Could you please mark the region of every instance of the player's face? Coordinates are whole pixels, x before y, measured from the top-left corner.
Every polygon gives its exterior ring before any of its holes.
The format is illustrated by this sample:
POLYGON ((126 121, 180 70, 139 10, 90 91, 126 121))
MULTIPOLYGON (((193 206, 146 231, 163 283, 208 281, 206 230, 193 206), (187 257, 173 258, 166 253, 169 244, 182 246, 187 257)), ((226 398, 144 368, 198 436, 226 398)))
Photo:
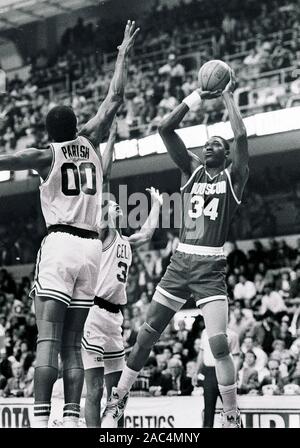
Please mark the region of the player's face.
POLYGON ((203 154, 206 166, 214 168, 215 167, 223 166, 226 156, 224 145, 221 139, 217 137, 211 137, 204 146, 203 150, 203 154))
POLYGON ((123 217, 123 213, 121 208, 120 207, 117 203, 113 201, 109 201, 109 216, 112 223, 116 224, 117 220, 119 220, 123 217))

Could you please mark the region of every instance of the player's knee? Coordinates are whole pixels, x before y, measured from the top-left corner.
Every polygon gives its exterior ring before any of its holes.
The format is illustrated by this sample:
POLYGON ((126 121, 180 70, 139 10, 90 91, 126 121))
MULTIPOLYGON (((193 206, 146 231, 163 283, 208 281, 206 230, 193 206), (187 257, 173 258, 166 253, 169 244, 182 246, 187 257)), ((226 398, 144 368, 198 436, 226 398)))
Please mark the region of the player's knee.
POLYGON ((94 389, 96 390, 87 391, 86 398, 86 402, 87 400, 90 404, 94 404, 96 405, 100 403, 102 399, 103 395, 103 385, 102 388, 94 389))
POLYGON ((36 367, 41 367, 50 366, 58 369, 58 355, 61 341, 63 324, 44 320, 39 320, 38 323, 39 332, 38 333, 37 346, 36 367))
POLYGON ((138 342, 139 346, 147 349, 152 348, 152 347, 159 339, 161 335, 160 333, 147 323, 145 322, 141 327, 138 333, 137 340, 137 344, 138 342))
POLYGON ((212 353, 215 359, 218 360, 222 359, 228 356, 230 352, 229 353, 229 348, 228 344, 227 335, 223 333, 219 333, 209 338, 209 342, 211 350, 212 353))
POLYGON ((63 370, 76 369, 83 369, 83 366, 81 352, 81 339, 83 333, 69 330, 65 330, 63 334, 62 340, 61 351, 61 355, 63 366, 63 370))

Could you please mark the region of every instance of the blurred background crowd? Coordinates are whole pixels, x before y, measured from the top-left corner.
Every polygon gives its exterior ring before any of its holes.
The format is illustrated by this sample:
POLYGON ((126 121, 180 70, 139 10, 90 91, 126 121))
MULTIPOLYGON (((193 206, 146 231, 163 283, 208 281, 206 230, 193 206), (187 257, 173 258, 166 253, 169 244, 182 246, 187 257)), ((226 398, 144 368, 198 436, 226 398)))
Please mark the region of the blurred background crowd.
MULTIPOLYGON (((300 82, 294 71, 298 67, 300 51, 300 6, 296 0, 272 0, 265 2, 245 0, 241 9, 239 1, 212 0, 182 0, 171 4, 173 9, 158 4, 140 20, 142 31, 131 61, 125 103, 119 115, 118 131, 120 139, 139 137, 155 132, 163 117, 173 109, 175 105, 197 87, 197 71, 205 61, 220 58, 228 62, 236 71, 239 81, 235 96, 245 116, 260 112, 298 105, 300 101, 300 82)), ((28 145, 41 146, 48 144, 44 131, 43 118, 51 107, 62 102, 73 107, 80 118, 79 125, 94 113, 108 90, 116 48, 121 38, 121 27, 111 22, 107 23, 103 20, 96 25, 79 18, 75 26, 65 30, 55 56, 49 57, 46 50, 42 50, 28 62, 32 70, 27 81, 23 81, 17 76, 9 82, 7 87, 9 95, 3 95, 0 107, 0 142, 1 152, 13 150, 26 141, 28 145)), ((227 118, 221 98, 207 103, 205 108, 192 110, 184 119, 181 126, 203 123, 208 124, 227 118)))

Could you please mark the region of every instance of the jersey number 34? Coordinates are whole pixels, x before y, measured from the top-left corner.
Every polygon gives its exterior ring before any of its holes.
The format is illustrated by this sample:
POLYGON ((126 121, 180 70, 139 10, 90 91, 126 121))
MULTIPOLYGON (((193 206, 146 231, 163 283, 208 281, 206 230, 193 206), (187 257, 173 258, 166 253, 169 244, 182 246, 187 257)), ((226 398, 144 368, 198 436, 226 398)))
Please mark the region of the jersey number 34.
POLYGON ((213 198, 204 208, 204 200, 203 196, 198 195, 194 195, 191 199, 191 203, 192 207, 191 208, 188 212, 190 218, 194 219, 198 218, 203 215, 209 217, 209 219, 215 221, 218 216, 218 211, 217 211, 219 203, 219 199, 217 198, 213 198))

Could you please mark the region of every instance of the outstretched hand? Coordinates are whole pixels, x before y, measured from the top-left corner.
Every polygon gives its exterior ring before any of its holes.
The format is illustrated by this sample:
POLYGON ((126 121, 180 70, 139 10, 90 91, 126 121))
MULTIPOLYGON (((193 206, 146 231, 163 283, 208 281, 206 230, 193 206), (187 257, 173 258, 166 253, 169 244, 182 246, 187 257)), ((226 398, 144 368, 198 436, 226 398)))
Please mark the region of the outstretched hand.
POLYGON ((150 194, 153 202, 159 202, 160 206, 161 205, 163 204, 163 198, 162 194, 160 194, 159 190, 154 188, 155 187, 150 187, 152 188, 147 188, 146 191, 148 191, 150 194))
POLYGON ((140 28, 135 28, 135 21, 128 20, 125 28, 123 40, 120 46, 118 46, 118 51, 123 51, 127 55, 134 44, 136 39, 136 37, 140 30, 140 28))
POLYGON ((207 100, 214 99, 218 97, 222 94, 222 90, 221 89, 214 91, 207 91, 203 90, 200 88, 198 88, 197 91, 199 94, 202 100, 207 100))
POLYGON ((237 81, 235 73, 233 69, 230 69, 230 79, 228 83, 223 91, 223 93, 225 92, 229 92, 233 93, 236 87, 237 83, 237 81))

